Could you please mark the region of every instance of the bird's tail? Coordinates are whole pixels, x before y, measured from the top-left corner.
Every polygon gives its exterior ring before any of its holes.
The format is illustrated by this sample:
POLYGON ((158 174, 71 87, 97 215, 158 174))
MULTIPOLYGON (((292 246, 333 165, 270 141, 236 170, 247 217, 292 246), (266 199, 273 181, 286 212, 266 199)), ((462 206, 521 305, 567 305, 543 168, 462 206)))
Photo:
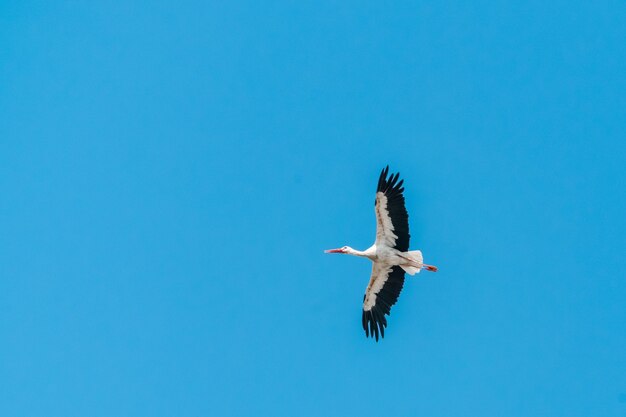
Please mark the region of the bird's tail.
POLYGON ((420 250, 413 251, 409 251, 404 253, 407 258, 408 258, 413 262, 409 265, 400 265, 403 270, 407 273, 411 275, 416 275, 414 274, 419 273, 423 265, 423 258, 422 254, 420 250))

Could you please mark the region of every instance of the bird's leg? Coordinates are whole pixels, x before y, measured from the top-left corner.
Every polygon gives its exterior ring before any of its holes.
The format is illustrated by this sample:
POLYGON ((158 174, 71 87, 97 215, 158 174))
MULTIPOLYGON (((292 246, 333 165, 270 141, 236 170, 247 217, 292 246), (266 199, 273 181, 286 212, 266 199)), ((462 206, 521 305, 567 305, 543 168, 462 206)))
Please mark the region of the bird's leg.
POLYGON ((422 269, 425 269, 432 272, 437 272, 438 268, 435 266, 424 264, 422 265, 422 269))

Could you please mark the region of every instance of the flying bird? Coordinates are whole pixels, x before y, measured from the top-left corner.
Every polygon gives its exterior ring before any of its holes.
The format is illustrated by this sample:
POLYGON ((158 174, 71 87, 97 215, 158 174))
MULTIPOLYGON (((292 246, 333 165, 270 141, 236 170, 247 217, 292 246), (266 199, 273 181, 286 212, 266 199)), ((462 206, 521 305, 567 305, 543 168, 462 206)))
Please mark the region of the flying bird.
POLYGON ((382 169, 378 182, 375 201, 376 229, 376 239, 374 244, 363 252, 346 246, 336 249, 325 250, 326 253, 339 253, 368 258, 373 262, 371 277, 364 296, 362 316, 362 324, 367 337, 374 337, 378 342, 379 336, 384 338, 384 330, 387 325, 386 315, 390 315, 390 309, 396 302, 404 284, 405 272, 414 275, 424 269, 428 271, 437 272, 437 267, 423 263, 423 256, 420 250, 409 251, 409 233, 408 214, 405 207, 403 180, 398 181, 400 173, 392 174, 388 177, 389 167, 382 169))

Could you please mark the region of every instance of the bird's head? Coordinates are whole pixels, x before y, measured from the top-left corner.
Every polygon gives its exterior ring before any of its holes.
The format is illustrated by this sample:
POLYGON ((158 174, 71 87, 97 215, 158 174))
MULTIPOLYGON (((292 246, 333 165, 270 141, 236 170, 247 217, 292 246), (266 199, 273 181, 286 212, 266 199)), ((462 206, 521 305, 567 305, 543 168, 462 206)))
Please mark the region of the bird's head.
POLYGON ((349 252, 353 249, 351 247, 347 246, 343 246, 343 247, 335 249, 331 249, 323 251, 326 253, 340 253, 344 254, 351 253, 349 252))

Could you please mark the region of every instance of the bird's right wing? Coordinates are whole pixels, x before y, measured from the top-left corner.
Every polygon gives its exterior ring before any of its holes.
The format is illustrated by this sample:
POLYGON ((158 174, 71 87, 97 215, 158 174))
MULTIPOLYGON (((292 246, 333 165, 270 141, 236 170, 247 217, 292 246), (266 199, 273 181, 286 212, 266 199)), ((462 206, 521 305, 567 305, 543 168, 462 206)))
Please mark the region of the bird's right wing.
POLYGON ((385 315, 389 315, 391 307, 395 304, 403 287, 405 272, 400 266, 392 266, 383 264, 377 261, 373 265, 371 278, 367 287, 364 297, 362 317, 362 323, 367 337, 372 336, 378 341, 379 333, 384 339, 384 329, 387 325, 387 321, 385 315))

